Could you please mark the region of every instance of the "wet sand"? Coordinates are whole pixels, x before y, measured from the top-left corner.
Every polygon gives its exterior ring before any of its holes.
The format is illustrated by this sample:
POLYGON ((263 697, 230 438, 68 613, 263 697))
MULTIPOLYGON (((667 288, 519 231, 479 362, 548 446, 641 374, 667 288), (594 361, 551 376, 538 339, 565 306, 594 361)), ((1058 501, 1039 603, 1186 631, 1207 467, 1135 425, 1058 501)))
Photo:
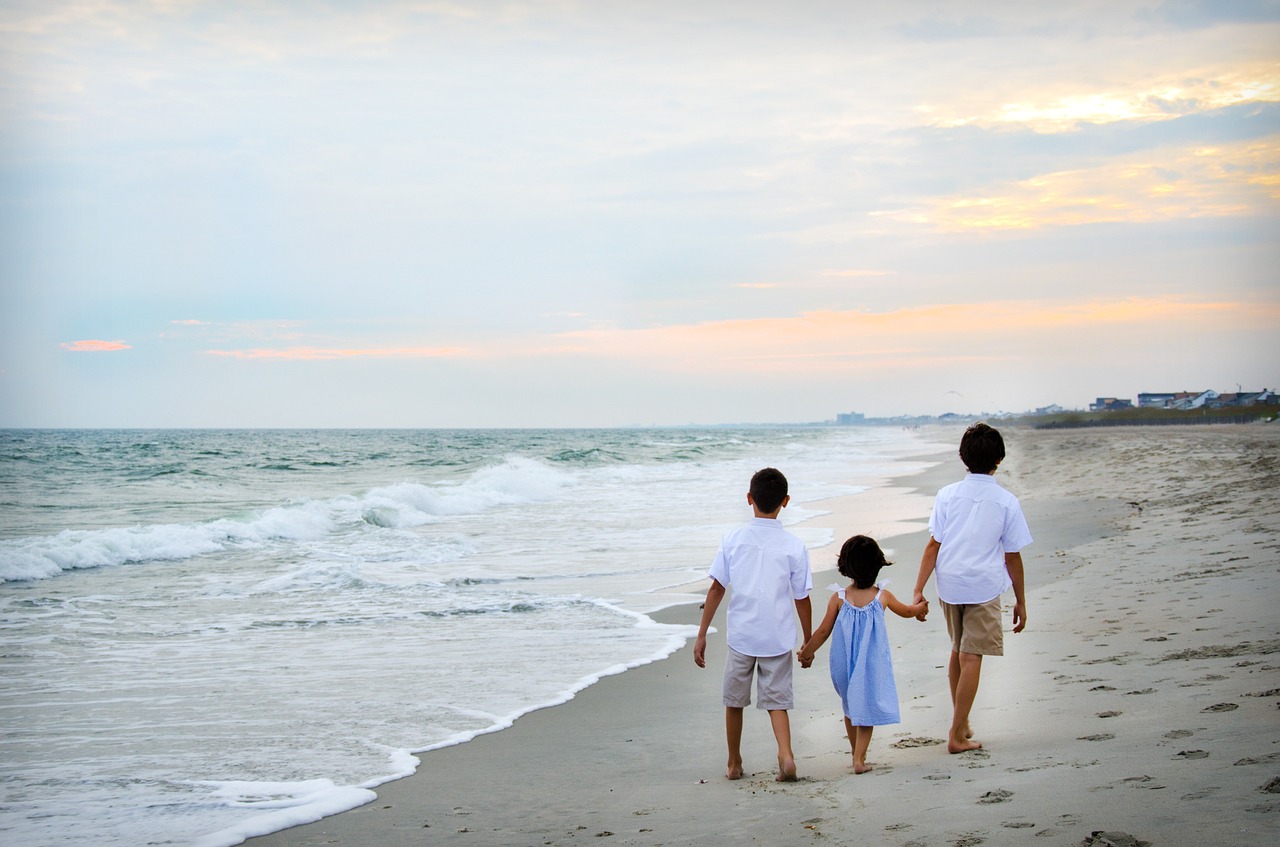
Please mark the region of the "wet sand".
MULTIPOLYGON (((866 843, 926 847, 936 845, 1267 844, 1280 824, 1280 425, 1005 432, 1010 454, 998 478, 1021 498, 1035 541, 1024 553, 1028 582, 1028 630, 1006 637, 1006 655, 986 661, 972 723, 983 750, 949 756, 943 739, 951 715, 944 668, 949 644, 937 605, 925 624, 893 617, 889 623, 903 723, 877 729, 867 758, 876 770, 855 776, 823 649, 811 670, 798 670, 792 724, 800 781, 774 782, 775 752, 766 714, 749 708, 744 735, 745 779, 724 779, 723 708, 718 704, 723 635, 710 637, 707 670, 695 668, 689 645, 667 659, 601 681, 563 705, 529 714, 504 731, 424 754, 417 774, 377 788, 378 799, 358 809, 246 842, 257 847, 316 845, 637 845, 866 843)), ((921 522, 913 532, 878 538, 896 564, 887 571, 898 594, 909 595, 926 537, 923 527, 934 490, 964 473, 954 451, 926 458, 937 464, 886 492, 919 505, 921 522)), ((877 536, 884 488, 821 505, 833 512, 812 522, 835 529, 838 540, 860 531, 877 536)), ((837 544, 815 551, 815 614, 823 608, 837 544)), ((697 624, 699 607, 690 604, 661 611, 663 621, 697 624)), ((938 433, 946 441, 958 440, 958 430, 938 433)))

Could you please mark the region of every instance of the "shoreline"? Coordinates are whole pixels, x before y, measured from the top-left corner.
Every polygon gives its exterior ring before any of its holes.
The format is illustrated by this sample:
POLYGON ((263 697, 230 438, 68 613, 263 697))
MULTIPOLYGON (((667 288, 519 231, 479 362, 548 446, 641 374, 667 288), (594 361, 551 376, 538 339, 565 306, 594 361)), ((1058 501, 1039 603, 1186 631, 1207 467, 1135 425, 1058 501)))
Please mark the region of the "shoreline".
MULTIPOLYGON (((1258 438, 1274 458, 1278 435, 1073 431, 1011 432, 1001 481, 1022 498, 1035 541, 1028 551, 1028 631, 1006 637, 1006 655, 985 664, 973 722, 986 749, 949 757, 940 747, 951 711, 945 683, 946 635, 936 609, 925 624, 895 618, 889 626, 904 722, 877 730, 868 759, 877 769, 854 777, 838 708, 821 655, 812 670, 797 670, 792 727, 801 780, 790 785, 773 782, 773 744, 766 717, 748 709, 743 745, 747 777, 725 781, 718 666, 723 656, 723 611, 709 640, 708 670, 694 668, 687 644, 668 657, 603 679, 563 704, 527 713, 507 729, 423 754, 416 774, 377 787, 377 800, 350 811, 244 842, 262 847, 332 844, 571 844, 589 836, 649 847, 735 840, 796 844, 813 837, 866 838, 913 847, 985 843, 1078 846, 1096 831, 1122 832, 1153 843, 1265 843, 1280 818, 1280 803, 1266 786, 1280 774, 1280 748, 1275 715, 1280 659, 1276 659, 1277 538, 1280 532, 1275 460, 1260 468, 1242 465, 1228 487, 1243 509, 1206 489, 1189 491, 1181 470, 1204 451, 1221 467, 1223 444, 1258 438), (1130 456, 1132 474, 1115 479, 1114 463, 1130 456)), ((879 538, 896 563, 889 573, 899 594, 913 583, 926 531, 879 538)), ((952 452, 938 465, 896 481, 928 497, 963 472, 952 452)), ((838 526, 837 538, 863 530, 844 497, 816 522, 838 526)), ((697 625, 698 605, 686 603, 649 615, 660 622, 697 625)), ((819 549, 814 557, 816 610, 831 574, 819 549)))

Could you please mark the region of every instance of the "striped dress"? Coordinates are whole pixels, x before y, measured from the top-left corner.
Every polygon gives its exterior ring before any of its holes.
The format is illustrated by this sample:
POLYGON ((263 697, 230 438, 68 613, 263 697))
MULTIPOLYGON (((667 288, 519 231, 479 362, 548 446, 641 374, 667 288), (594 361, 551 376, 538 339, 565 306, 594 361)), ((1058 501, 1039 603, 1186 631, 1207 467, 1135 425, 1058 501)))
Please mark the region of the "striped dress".
MULTIPOLYGON (((844 589, 839 586, 830 587, 842 595, 843 604, 837 616, 832 635, 829 655, 832 683, 841 697, 844 714, 854 726, 878 726, 900 722, 898 699, 893 673, 885 622, 885 611, 880 599, 880 592, 867 606, 855 607, 843 596, 844 589)), ((886 580, 876 584, 883 591, 886 580)))

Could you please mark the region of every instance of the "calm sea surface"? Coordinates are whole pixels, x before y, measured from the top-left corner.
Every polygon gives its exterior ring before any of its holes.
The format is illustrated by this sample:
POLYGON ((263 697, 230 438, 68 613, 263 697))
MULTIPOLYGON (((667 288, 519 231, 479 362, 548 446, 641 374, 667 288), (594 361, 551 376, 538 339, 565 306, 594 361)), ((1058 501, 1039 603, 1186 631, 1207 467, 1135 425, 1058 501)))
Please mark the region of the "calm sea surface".
POLYGON ((256 431, 0 431, 0 780, 0 842, 16 845, 224 845, 368 802, 371 787, 414 770, 416 753, 502 728, 528 710, 563 701, 601 676, 667 656, 693 634, 691 628, 657 625, 646 613, 701 596, 705 572, 723 531, 751 516, 743 498, 751 472, 770 464, 788 473, 793 499, 782 520, 814 549, 832 543, 832 529, 816 527, 824 499, 857 492, 870 479, 914 469, 908 459, 929 446, 903 430, 852 428, 684 430, 256 431))

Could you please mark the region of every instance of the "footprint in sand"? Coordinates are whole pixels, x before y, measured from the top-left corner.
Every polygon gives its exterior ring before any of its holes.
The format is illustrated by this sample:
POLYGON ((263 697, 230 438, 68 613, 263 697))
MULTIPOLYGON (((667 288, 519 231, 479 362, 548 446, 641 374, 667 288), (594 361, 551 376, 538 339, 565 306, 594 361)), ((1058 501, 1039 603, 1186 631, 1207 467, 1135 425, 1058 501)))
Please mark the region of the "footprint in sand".
POLYGON ((991 804, 1009 802, 1013 796, 1013 792, 1001 789, 997 789, 984 793, 978 800, 978 804, 991 804))
POLYGON ((1210 755, 1207 751, 1199 750, 1189 750, 1187 751, 1182 751, 1172 757, 1174 759, 1193 760, 1206 758, 1210 755))
POLYGON ((1119 711, 1105 711, 1097 714, 1097 718, 1108 718, 1117 717, 1123 714, 1119 711))
POLYGON ((1160 790, 1166 787, 1155 780, 1153 776, 1146 775, 1125 778, 1122 782, 1132 787, 1144 788, 1151 790, 1160 790))
POLYGON ((1194 734, 1194 731, 1180 729, 1178 730, 1172 730, 1164 734, 1164 738, 1175 739, 1179 739, 1188 737, 1194 734))
POLYGON ((1103 831, 1094 831, 1090 837, 1081 842, 1080 847, 1151 847, 1151 842, 1140 840, 1128 833, 1103 831))
POLYGON ((1239 708, 1239 705, 1235 703, 1220 703, 1202 709, 1202 712, 1210 713, 1225 712, 1233 711, 1239 708))
POLYGON ((893 743, 889 746, 900 749, 913 748, 928 746, 932 746, 946 743, 946 739, 940 739, 925 737, 907 737, 893 743))
POLYGON ((1143 695, 1155 693, 1157 689, 1151 688, 1142 689, 1125 692, 1125 696, 1134 695, 1143 695))
POLYGON ((1111 733, 1102 733, 1079 737, 1076 740, 1089 741, 1105 741, 1114 739, 1115 735, 1111 733))

